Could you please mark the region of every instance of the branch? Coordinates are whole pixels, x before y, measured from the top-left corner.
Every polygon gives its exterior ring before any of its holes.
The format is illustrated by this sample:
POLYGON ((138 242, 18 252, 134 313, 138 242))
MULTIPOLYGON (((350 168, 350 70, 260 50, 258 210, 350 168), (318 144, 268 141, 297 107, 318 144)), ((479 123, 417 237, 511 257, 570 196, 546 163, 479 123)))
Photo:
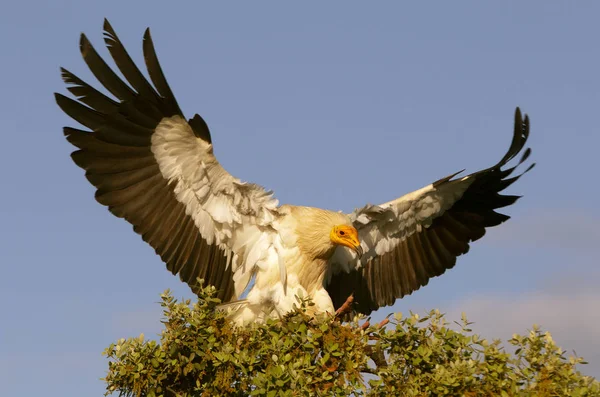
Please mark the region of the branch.
POLYGON ((377 375, 378 373, 376 369, 370 368, 366 366, 360 368, 359 371, 363 373, 369 373, 367 374, 377 375))
POLYGON ((383 352, 380 348, 375 348, 374 346, 370 345, 366 347, 367 356, 373 360, 373 361, 376 365, 377 369, 387 367, 388 365, 383 352))
POLYGON ((346 300, 344 304, 339 308, 338 309, 335 314, 336 318, 342 318, 344 314, 349 313, 351 312, 354 299, 353 292, 346 300))

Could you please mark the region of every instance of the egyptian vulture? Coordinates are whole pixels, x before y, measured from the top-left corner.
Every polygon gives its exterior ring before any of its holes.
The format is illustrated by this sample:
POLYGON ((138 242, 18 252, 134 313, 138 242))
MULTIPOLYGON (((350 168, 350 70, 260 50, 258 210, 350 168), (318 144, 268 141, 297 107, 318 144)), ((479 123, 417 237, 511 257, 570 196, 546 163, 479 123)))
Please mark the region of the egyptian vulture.
MULTIPOLYGON (((154 248, 169 270, 197 292, 200 286, 198 280, 216 287, 218 299, 231 308, 231 318, 240 325, 282 315, 292 309, 299 295, 312 298, 315 312, 334 312, 353 293, 355 312, 367 314, 416 290, 454 266, 458 256, 469 251, 469 243, 483 237, 487 227, 496 226, 510 218, 494 210, 513 204, 519 197, 498 194, 523 175, 511 176, 516 167, 502 168, 524 149, 529 133, 529 120, 516 110, 512 142, 507 153, 496 165, 464 177, 448 176, 404 196, 380 205, 367 205, 349 214, 308 207, 278 204, 271 192, 258 185, 241 181, 227 172, 214 156, 210 131, 199 114, 188 120, 183 115, 160 67, 149 30, 144 35, 143 52, 150 83, 134 63, 109 23, 104 21, 104 42, 124 80, 106 64, 82 33, 79 47, 84 60, 95 77, 113 97, 106 96, 64 68, 61 75, 76 100, 57 93, 55 97, 58 105, 66 114, 88 130, 64 127, 65 138, 78 149, 71 155, 96 190, 95 198, 115 215, 131 223, 135 232, 154 248)), ((526 148, 517 166, 527 159, 531 150, 526 148)))

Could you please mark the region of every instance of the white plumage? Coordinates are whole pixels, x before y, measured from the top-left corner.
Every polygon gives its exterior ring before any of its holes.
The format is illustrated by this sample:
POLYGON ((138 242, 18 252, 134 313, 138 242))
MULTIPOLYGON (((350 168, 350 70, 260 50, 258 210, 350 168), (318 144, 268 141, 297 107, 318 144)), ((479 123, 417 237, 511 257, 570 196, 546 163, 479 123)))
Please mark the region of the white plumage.
MULTIPOLYGON (((151 85, 130 58, 110 25, 105 20, 105 41, 113 59, 129 86, 104 63, 84 35, 81 39, 81 52, 92 73, 117 100, 107 97, 63 68, 62 75, 76 101, 57 93, 56 100, 62 110, 89 130, 65 127, 66 138, 80 149, 72 154, 75 163, 86 170, 86 177, 97 188, 96 199, 114 214, 131 222, 136 232, 156 250, 172 273, 177 274, 196 292, 199 278, 217 287, 219 297, 234 320, 241 324, 281 315, 291 310, 298 296, 313 298, 315 312, 335 312, 351 293, 355 296, 355 311, 367 313, 411 293, 453 266, 458 256, 468 251, 469 243, 483 236, 486 227, 494 226, 509 218, 493 210, 514 203, 518 197, 498 194, 521 175, 509 178, 515 168, 501 169, 524 148, 529 132, 529 123, 517 109, 512 143, 507 154, 494 166, 459 179, 449 176, 385 204, 369 205, 348 214, 307 207, 280 205, 271 193, 257 185, 243 182, 229 174, 214 157, 209 129, 200 115, 186 121, 158 64, 149 31, 145 34, 143 48, 151 85), (245 300, 238 299, 254 277, 254 283, 245 300)), ((531 153, 527 148, 519 164, 531 153)))

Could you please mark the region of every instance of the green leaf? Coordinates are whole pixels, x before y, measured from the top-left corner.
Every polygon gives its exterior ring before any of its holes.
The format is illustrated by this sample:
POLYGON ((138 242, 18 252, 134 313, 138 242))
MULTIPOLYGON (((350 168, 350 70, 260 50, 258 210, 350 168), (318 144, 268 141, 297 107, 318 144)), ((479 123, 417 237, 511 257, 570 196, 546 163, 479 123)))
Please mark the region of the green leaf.
POLYGON ((396 323, 386 329, 369 328, 362 331, 359 322, 341 323, 332 316, 309 316, 310 302, 300 301, 296 311, 282 318, 244 328, 234 327, 220 310, 215 310, 215 289, 200 289, 196 303, 175 300, 168 291, 163 295, 161 305, 164 311, 163 328, 159 341, 145 341, 142 335, 110 344, 104 351, 108 359, 108 371, 104 379, 108 393, 127 396, 131 395, 162 396, 166 394, 186 396, 215 395, 294 396, 298 395, 377 396, 468 395, 547 395, 600 396, 600 386, 596 380, 582 375, 576 368, 585 360, 578 357, 566 357, 565 350, 558 348, 550 335, 536 328, 524 336, 516 334, 508 342, 516 352, 505 351, 503 342, 487 340, 470 332, 465 315, 457 331, 450 328, 443 314, 434 310, 422 317, 412 313, 407 319, 395 314, 396 323))

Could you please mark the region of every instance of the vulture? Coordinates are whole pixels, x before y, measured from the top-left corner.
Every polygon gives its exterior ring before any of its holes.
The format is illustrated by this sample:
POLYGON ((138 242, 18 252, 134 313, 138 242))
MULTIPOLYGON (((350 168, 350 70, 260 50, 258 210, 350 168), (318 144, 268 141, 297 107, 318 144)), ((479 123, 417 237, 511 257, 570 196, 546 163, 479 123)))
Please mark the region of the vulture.
POLYGON ((516 109, 512 141, 507 152, 497 164, 466 176, 450 175, 396 199, 379 205, 367 205, 348 214, 304 206, 280 205, 271 192, 256 184, 244 182, 228 173, 215 157, 209 127, 200 115, 185 118, 159 64, 149 29, 143 36, 143 53, 148 79, 136 65, 109 23, 104 20, 104 41, 121 77, 102 59, 83 33, 80 39, 81 55, 94 76, 106 91, 101 92, 62 67, 61 75, 74 99, 55 93, 58 107, 85 129, 64 127, 65 138, 78 149, 71 154, 74 163, 85 170, 85 176, 95 188, 95 199, 113 214, 128 221, 136 232, 155 250, 170 271, 188 285, 194 293, 209 285, 215 286, 217 296, 233 321, 241 325, 285 315, 298 303, 298 297, 312 298, 314 313, 335 312, 353 295, 353 313, 367 314, 427 285, 430 278, 439 276, 455 265, 457 257, 468 252, 470 243, 481 238, 489 227, 499 225, 510 217, 495 211, 514 203, 520 196, 499 194, 535 165, 516 175, 512 173, 529 157, 530 149, 524 149, 529 135, 529 119, 516 109), (505 165, 519 154, 523 153, 517 164, 509 168, 505 165))

